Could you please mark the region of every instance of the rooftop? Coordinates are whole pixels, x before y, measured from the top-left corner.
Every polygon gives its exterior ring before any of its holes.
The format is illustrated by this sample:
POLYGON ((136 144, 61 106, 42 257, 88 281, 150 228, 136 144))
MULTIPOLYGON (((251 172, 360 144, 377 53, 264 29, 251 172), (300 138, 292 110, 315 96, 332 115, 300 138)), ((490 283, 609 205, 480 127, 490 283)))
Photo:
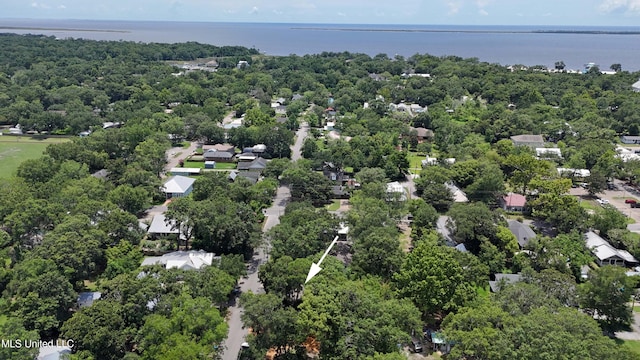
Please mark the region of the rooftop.
POLYGON ((510 137, 512 141, 522 143, 544 143, 544 139, 543 139, 542 135, 524 134, 522 135, 518 135, 512 136, 510 137))
POLYGON ((193 250, 189 251, 177 251, 154 257, 146 257, 140 266, 163 265, 168 269, 172 268, 176 268, 184 270, 196 270, 201 268, 204 266, 210 266, 212 263, 215 256, 213 253, 208 253, 201 250, 196 251, 193 250))
POLYGON ((498 273, 494 275, 496 281, 489 281, 490 288, 492 292, 498 292, 501 288, 501 284, 510 284, 518 282, 521 280, 521 274, 512 274, 498 273))
POLYGON ((150 234, 179 234, 180 230, 175 226, 175 222, 171 220, 168 222, 164 214, 159 214, 154 216, 150 225, 147 231, 150 234))
POLYGON ((185 193, 192 186, 195 181, 196 180, 191 178, 183 176, 178 175, 170 177, 164 184, 163 189, 164 193, 185 193))
POLYGON ((617 249, 611 245, 604 239, 592 231, 590 231, 585 234, 586 240, 586 247, 590 249, 595 256, 600 260, 605 260, 616 256, 623 260, 627 262, 634 263, 638 263, 638 260, 633 257, 630 253, 625 250, 621 250, 617 249))
POLYGON ((506 206, 511 207, 524 207, 526 204, 526 197, 523 195, 515 193, 510 193, 503 197, 503 200, 506 206))
POLYGON ((508 228, 516 238, 521 248, 523 248, 527 245, 529 241, 537 236, 535 232, 527 225, 518 221, 514 220, 508 220, 508 228))

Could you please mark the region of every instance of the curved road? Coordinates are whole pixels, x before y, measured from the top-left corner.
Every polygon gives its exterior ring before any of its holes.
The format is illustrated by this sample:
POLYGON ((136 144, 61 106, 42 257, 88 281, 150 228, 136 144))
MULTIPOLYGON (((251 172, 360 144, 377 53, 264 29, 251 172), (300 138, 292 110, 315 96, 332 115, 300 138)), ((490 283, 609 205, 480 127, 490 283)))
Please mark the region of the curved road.
MULTIPOLYGON (((237 360, 241 349, 241 345, 245 340, 248 330, 244 328, 240 317, 244 310, 237 303, 228 309, 228 317, 229 333, 223 345, 223 349, 222 360, 237 360)), ((262 247, 255 252, 250 264, 247 277, 241 280, 240 286, 241 292, 246 292, 250 291, 256 294, 264 293, 264 289, 258 278, 258 267, 268 261, 271 244, 266 240, 262 247)), ((290 193, 288 187, 284 186, 279 186, 275 198, 271 207, 265 210, 265 214, 266 218, 262 230, 264 234, 273 227, 279 224, 279 217, 283 214, 290 197, 290 193)), ((308 124, 303 123, 297 132, 295 144, 291 147, 292 151, 292 160, 295 161, 302 158, 301 151, 302 145, 308 134, 309 129, 308 124)))

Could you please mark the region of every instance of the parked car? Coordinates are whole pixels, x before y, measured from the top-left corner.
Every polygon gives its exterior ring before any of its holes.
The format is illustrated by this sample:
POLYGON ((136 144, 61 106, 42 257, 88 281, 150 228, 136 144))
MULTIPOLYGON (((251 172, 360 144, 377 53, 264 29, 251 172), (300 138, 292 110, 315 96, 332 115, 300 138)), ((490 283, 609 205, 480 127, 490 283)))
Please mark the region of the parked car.
POLYGON ((411 351, 415 353, 421 353, 423 350, 422 344, 418 341, 413 340, 411 344, 411 351))
POLYGON ((632 199, 626 199, 625 202, 627 204, 636 204, 637 202, 636 200, 632 199))
POLYGON ((609 200, 603 199, 596 199, 597 202, 602 205, 607 204, 609 204, 609 200))
POLYGON ((640 208, 640 203, 634 203, 630 204, 630 207, 633 208, 640 208))

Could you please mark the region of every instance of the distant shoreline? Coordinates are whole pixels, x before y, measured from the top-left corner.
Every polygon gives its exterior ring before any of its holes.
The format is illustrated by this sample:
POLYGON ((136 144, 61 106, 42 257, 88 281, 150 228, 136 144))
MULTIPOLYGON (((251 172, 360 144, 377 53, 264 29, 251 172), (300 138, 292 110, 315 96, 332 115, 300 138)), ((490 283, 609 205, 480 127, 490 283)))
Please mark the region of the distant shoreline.
POLYGON ((47 31, 57 31, 80 32, 93 32, 116 33, 130 33, 130 31, 124 30, 95 29, 87 29, 65 28, 43 27, 31 27, 9 26, 0 26, 0 30, 24 30, 47 31))
POLYGON ((329 31, 376 32, 395 32, 428 33, 467 33, 490 34, 574 34, 597 35, 640 35, 640 30, 636 31, 596 30, 489 30, 475 29, 471 30, 457 29, 391 29, 369 28, 340 28, 318 27, 292 27, 291 30, 306 30, 329 31))

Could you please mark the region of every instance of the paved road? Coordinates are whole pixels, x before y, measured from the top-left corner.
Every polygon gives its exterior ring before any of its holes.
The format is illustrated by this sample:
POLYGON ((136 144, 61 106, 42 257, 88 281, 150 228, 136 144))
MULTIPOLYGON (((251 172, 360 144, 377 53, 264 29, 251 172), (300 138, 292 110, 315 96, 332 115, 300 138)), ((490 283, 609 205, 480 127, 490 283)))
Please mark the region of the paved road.
POLYGON ((292 151, 292 161, 296 161, 302 158, 301 149, 305 139, 308 135, 309 127, 307 123, 301 123, 300 127, 296 133, 296 139, 295 144, 291 147, 292 151))
MULTIPOLYGON (((224 352, 222 355, 222 360, 237 360, 242 345, 249 330, 243 328, 241 317, 243 310, 237 303, 228 309, 229 313, 228 321, 229 331, 227 338, 223 345, 224 352)), ((266 239, 264 245, 255 252, 249 267, 248 276, 241 280, 240 288, 242 293, 250 291, 257 294, 264 293, 264 289, 258 278, 258 271, 259 266, 268 260, 271 245, 266 239)), ((287 203, 290 197, 290 192, 287 186, 280 186, 271 207, 265 210, 265 214, 266 218, 263 227, 263 233, 265 233, 270 229, 278 224, 280 216, 283 214, 287 203)), ((301 125, 300 129, 296 132, 296 141, 292 148, 292 158, 294 161, 301 158, 301 147, 308 133, 309 128, 306 123, 301 125)))

